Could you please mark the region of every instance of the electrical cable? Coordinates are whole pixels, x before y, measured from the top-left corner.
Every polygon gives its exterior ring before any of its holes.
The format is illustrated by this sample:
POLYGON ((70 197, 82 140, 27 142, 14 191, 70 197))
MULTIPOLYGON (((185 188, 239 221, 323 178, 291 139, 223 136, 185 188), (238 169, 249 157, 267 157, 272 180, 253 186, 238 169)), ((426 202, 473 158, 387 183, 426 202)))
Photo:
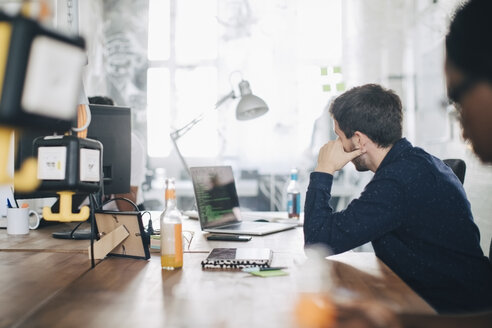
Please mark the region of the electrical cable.
MULTIPOLYGON (((70 233, 70 239, 74 238, 73 237, 74 232, 80 227, 80 225, 84 223, 84 221, 79 222, 75 227, 74 227, 70 233)), ((91 232, 92 234, 92 231, 91 232)))
POLYGON ((155 232, 153 228, 152 218, 150 213, 149 211, 145 211, 141 213, 142 220, 143 222, 143 217, 146 213, 147 214, 149 215, 149 219, 147 227, 147 233, 148 233, 150 237, 150 235, 154 235, 155 232))
POLYGON ((91 193, 89 197, 90 209, 91 230, 90 237, 90 246, 91 268, 95 268, 94 249, 94 242, 95 222, 95 216, 94 209, 96 205, 95 195, 91 193))
POLYGON ((117 200, 121 200, 125 201, 129 203, 134 207, 135 211, 139 211, 139 209, 137 205, 134 202, 127 198, 121 197, 114 197, 116 198, 112 198, 102 203, 98 208, 99 209, 101 209, 107 204, 117 200))
POLYGON ((80 132, 86 130, 89 126, 91 122, 91 113, 90 109, 88 105, 85 105, 84 107, 86 111, 86 119, 85 123, 82 127, 78 128, 72 127, 72 131, 76 132, 80 132))

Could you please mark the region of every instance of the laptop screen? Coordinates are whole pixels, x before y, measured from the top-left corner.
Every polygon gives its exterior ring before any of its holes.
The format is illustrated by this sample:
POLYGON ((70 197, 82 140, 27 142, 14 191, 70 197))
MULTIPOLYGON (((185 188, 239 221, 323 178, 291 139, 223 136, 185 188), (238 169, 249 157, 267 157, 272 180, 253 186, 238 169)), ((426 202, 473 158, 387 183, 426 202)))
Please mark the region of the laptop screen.
POLYGON ((191 167, 190 169, 199 216, 202 229, 215 227, 230 223, 239 222, 239 201, 236 189, 232 168, 229 166, 215 166, 211 167, 191 167))

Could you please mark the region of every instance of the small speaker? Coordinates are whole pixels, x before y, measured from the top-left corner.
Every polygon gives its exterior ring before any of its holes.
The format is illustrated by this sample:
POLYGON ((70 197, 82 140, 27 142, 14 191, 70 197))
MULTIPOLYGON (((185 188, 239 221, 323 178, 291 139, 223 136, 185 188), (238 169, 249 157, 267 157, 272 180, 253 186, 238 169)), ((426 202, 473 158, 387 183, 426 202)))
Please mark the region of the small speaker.
POLYGON ((90 139, 78 138, 74 136, 47 136, 34 139, 34 153, 38 160, 38 164, 37 177, 42 181, 39 190, 52 190, 56 191, 67 190, 78 192, 98 192, 102 185, 102 168, 103 148, 102 144, 98 141, 90 139))

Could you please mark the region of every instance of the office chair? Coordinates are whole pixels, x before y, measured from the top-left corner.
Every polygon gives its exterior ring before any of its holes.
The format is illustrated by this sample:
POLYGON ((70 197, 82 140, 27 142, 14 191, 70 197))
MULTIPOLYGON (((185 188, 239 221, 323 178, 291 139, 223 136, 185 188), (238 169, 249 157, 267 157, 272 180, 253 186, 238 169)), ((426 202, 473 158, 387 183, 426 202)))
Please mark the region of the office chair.
MULTIPOLYGON (((464 183, 464 181, 466 170, 466 164, 463 160, 459 159, 444 159, 443 162, 450 167, 461 182, 462 183, 464 183)), ((492 238, 490 243, 489 250, 489 259, 492 264, 492 238)))
POLYGON ((450 167, 454 173, 458 178, 461 182, 463 184, 464 182, 466 170, 466 164, 463 160, 459 159, 444 159, 443 161, 446 165, 450 167))

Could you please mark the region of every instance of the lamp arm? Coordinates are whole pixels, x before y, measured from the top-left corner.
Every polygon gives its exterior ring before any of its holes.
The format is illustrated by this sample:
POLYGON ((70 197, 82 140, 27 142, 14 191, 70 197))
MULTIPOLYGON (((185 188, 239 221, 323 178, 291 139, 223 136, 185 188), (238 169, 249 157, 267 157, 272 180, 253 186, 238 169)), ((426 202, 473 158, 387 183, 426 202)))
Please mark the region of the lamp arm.
POLYGON ((215 110, 219 107, 226 101, 230 98, 232 99, 236 98, 236 97, 233 90, 231 92, 227 94, 217 101, 214 108, 202 113, 197 117, 191 121, 181 128, 171 133, 171 138, 174 142, 178 139, 184 135, 194 126, 198 123, 205 117, 207 113, 213 110, 215 110))
POLYGON ((231 92, 227 94, 217 101, 214 108, 202 113, 197 117, 181 128, 171 133, 170 136, 173 143, 175 149, 184 167, 187 171, 187 173, 191 176, 188 166, 183 156, 180 151, 176 141, 184 135, 205 117, 208 112, 215 110, 230 98, 232 99, 236 98, 235 94, 233 89, 231 92))
POLYGON ((204 112, 181 128, 171 133, 171 139, 174 141, 178 139, 187 133, 189 130, 203 119, 206 113, 207 112, 204 112))
POLYGON ((171 134, 171 139, 173 143, 175 149, 181 161, 183 166, 186 170, 189 176, 191 176, 191 174, 189 168, 189 167, 180 151, 178 146, 176 142, 176 141, 179 137, 174 139, 173 134, 171 134))
POLYGON ((225 95, 220 99, 217 102, 214 109, 216 109, 220 106, 227 100, 230 99, 228 98, 235 99, 236 97, 234 91, 235 90, 231 90, 231 92, 225 95))

